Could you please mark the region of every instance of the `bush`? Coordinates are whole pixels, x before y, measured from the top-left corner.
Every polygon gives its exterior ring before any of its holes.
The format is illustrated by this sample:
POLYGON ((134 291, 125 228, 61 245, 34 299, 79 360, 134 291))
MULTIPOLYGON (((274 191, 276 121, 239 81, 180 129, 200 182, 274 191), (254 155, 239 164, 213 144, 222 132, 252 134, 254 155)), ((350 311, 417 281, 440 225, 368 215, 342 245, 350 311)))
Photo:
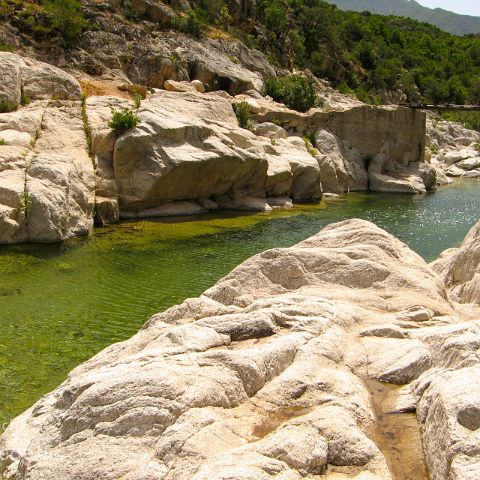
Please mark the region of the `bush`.
POLYGON ((459 123, 469 129, 480 131, 480 112, 455 112, 443 112, 441 115, 442 118, 449 121, 459 123))
POLYGON ((73 42, 89 25, 83 14, 80 0, 47 0, 45 3, 45 11, 51 15, 51 24, 53 28, 59 31, 67 43, 73 42))
POLYGON ((238 122, 239 126, 245 129, 252 130, 254 125, 253 121, 251 120, 250 109, 249 103, 245 101, 241 101, 233 106, 238 122))
POLYGON ((313 81, 307 79, 300 75, 295 74, 284 77, 273 77, 267 80, 265 84, 265 93, 273 98, 275 101, 283 103, 289 108, 302 112, 306 112, 316 104, 317 98, 313 81))
POLYGON ((198 38, 202 36, 205 27, 198 15, 194 10, 190 10, 186 16, 177 16, 173 19, 172 24, 173 28, 183 33, 191 35, 198 38))
POLYGON ((123 108, 122 110, 118 110, 112 109, 112 119, 107 125, 114 130, 117 135, 124 133, 127 131, 136 127, 140 121, 140 118, 136 115, 134 110, 130 108, 123 108))

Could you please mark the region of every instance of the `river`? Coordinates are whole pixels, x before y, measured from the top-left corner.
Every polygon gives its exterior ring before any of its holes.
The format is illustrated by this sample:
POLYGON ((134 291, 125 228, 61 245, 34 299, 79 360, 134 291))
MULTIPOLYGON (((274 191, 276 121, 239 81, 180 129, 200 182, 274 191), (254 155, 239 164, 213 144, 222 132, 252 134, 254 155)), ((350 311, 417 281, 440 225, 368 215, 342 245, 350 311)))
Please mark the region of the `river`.
POLYGON ((457 245, 480 216, 480 181, 466 180, 440 189, 437 193, 417 196, 369 194, 351 194, 342 200, 323 202, 318 205, 299 205, 289 210, 263 214, 241 215, 237 212, 221 212, 194 217, 132 222, 96 229, 91 237, 50 245, 31 244, 0 247, 0 432, 6 423, 64 380, 69 370, 111 343, 127 339, 153 314, 190 297, 198 295, 246 258, 268 248, 289 246, 317 232, 331 222, 357 217, 371 220, 398 237, 429 261, 435 258, 442 250, 457 245))

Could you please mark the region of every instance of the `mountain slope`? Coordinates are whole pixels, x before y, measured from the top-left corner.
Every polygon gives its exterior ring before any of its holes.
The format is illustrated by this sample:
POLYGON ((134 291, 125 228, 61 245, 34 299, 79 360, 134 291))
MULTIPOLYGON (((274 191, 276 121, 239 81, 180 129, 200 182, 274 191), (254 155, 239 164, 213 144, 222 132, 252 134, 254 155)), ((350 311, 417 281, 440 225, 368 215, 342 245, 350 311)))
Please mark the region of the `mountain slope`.
POLYGON ((414 0, 324 0, 344 10, 361 11, 368 11, 379 14, 404 16, 432 24, 448 32, 458 35, 473 33, 480 33, 480 17, 457 14, 440 8, 432 9, 422 6, 414 0))

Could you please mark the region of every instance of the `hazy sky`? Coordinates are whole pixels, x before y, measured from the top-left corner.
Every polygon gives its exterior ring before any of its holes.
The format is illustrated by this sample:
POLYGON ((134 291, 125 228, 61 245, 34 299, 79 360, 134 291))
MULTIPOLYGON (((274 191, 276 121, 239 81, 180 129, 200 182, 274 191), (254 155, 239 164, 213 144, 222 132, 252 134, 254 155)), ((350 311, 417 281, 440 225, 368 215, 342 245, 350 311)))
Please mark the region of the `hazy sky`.
POLYGON ((441 8, 458 13, 470 15, 475 16, 480 16, 480 0, 415 0, 420 4, 430 8, 441 8))

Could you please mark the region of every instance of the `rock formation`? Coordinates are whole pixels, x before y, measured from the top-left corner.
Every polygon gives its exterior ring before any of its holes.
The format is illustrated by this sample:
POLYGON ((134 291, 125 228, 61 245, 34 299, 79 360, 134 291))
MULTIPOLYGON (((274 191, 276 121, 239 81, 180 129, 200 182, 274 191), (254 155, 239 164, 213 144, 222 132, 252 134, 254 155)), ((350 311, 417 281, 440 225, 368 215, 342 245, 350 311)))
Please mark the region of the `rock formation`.
POLYGON ((427 155, 432 165, 436 168, 439 173, 440 183, 448 183, 452 181, 447 177, 455 177, 476 178, 480 177, 480 153, 479 149, 480 133, 472 130, 467 129, 460 125, 451 122, 445 121, 435 115, 429 114, 427 121, 427 155))
POLYGON ((8 103, 12 109, 18 106, 22 103, 28 103, 33 100, 46 99, 54 98, 60 100, 79 100, 81 95, 80 85, 75 78, 62 70, 51 65, 11 53, 2 52, 0 56, 0 104, 8 103))
MULTIPOLYGON (((480 306, 452 303, 442 280, 425 262, 401 242, 368 221, 350 220, 330 226, 291 248, 270 250, 250 258, 200 296, 154 316, 132 339, 111 346, 71 372, 66 382, 12 422, 0 439, 0 474, 9 479, 61 480, 127 479, 250 480, 318 478, 345 480, 349 478, 377 480, 408 478, 407 468, 424 468, 401 460, 392 464, 388 445, 378 441, 381 427, 376 416, 387 412, 408 419, 417 410, 427 464, 432 480, 476 480, 479 469, 480 385, 478 344, 480 306), (397 385, 383 412, 374 410, 373 379, 397 385)), ((410 443, 400 454, 420 454, 420 446, 410 443)))
POLYGON ((50 242, 63 240, 72 236, 87 234, 94 224, 92 219, 95 196, 94 167, 88 154, 80 101, 80 86, 72 76, 54 67, 11 54, 0 54, 0 75, 5 81, 0 99, 14 107, 21 102, 28 103, 19 110, 0 114, 0 243, 12 243, 30 241, 50 242))
MULTIPOLYGON (((401 107, 372 107, 337 93, 318 80, 317 86, 325 101, 323 108, 315 108, 306 113, 299 113, 260 95, 251 75, 252 84, 245 83, 222 63, 227 60, 212 51, 201 59, 215 58, 226 77, 210 77, 197 65, 195 75, 185 76, 167 71, 155 80, 139 77, 139 81, 167 90, 122 82, 116 90, 108 83, 108 90, 122 92, 123 98, 118 95, 81 97, 80 85, 73 76, 55 67, 10 53, 0 53, 0 101, 12 112, 0 114, 0 157, 4 166, 0 175, 0 244, 27 241, 57 241, 88 232, 92 225, 93 203, 95 196, 95 219, 98 224, 114 223, 120 219, 199 213, 219 208, 265 211, 303 201, 318 201, 324 192, 338 194, 362 190, 416 194, 436 189, 437 183, 448 182, 436 159, 425 163, 425 113, 401 107), (113 110, 132 108, 128 92, 146 96, 135 113, 140 121, 137 127, 120 134, 114 133, 109 125, 113 110), (246 101, 253 121, 248 130, 239 127, 233 106, 246 101), (203 80, 218 90, 206 94, 203 80)), ((258 82, 269 73, 260 55, 238 44, 235 51, 245 66, 230 61, 234 67, 258 71, 258 82)), ((198 41, 185 37, 182 41, 189 56, 208 48, 228 48, 220 41, 198 41)), ((454 165, 476 173, 476 158, 469 158, 454 165)), ((178 73, 183 69, 180 55, 167 61, 178 62, 178 73)), ((172 39, 164 38, 165 45, 178 41, 178 34, 172 39)), ((87 90, 93 87, 83 79, 82 84, 87 90)), ((463 157, 457 152, 443 155, 463 157)))
POLYGON ((438 273, 448 288, 451 298, 460 303, 480 303, 480 222, 470 230, 463 243, 459 248, 452 248, 445 251, 441 254, 439 259, 432 263, 433 270, 438 273))

